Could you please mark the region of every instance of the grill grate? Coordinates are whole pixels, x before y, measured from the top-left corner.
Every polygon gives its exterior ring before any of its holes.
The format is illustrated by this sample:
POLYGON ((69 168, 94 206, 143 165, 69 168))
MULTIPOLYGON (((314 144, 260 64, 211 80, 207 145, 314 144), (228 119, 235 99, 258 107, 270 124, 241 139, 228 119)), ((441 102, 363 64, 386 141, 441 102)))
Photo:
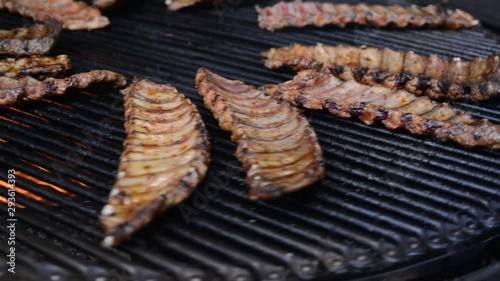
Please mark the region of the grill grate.
MULTIPOLYGON (((368 127, 354 120, 341 120, 320 112, 308 112, 307 115, 318 135, 326 160, 326 179, 321 183, 275 202, 248 202, 243 173, 234 155, 235 147, 204 107, 194 88, 194 76, 198 67, 206 67, 222 75, 256 85, 284 82, 292 77, 292 72, 267 70, 262 66, 259 52, 274 46, 282 46, 292 43, 370 45, 444 56, 460 56, 467 59, 500 51, 500 46, 480 29, 453 32, 440 30, 382 30, 354 27, 343 30, 332 28, 288 29, 274 34, 258 30, 252 2, 215 7, 209 5, 191 8, 175 13, 167 13, 162 0, 139 3, 110 15, 112 24, 108 29, 89 32, 64 32, 55 52, 68 54, 72 58, 75 72, 103 68, 172 84, 190 97, 200 110, 212 140, 212 162, 207 179, 197 193, 180 206, 157 218, 129 241, 111 250, 101 248, 99 244, 103 237, 97 218, 113 184, 124 137, 122 98, 118 93, 102 88, 73 93, 14 108, 3 108, 0 113, 0 185, 4 187, 8 169, 17 169, 17 202, 25 208, 17 208, 16 252, 19 271, 14 275, 6 274, 7 245, 0 246, 0 280, 192 280, 318 280, 362 278, 372 276, 411 279, 433 274, 446 266, 457 274, 480 266, 481 251, 498 237, 500 229, 500 153, 483 149, 464 149, 451 143, 443 144, 428 137, 416 137, 404 132, 390 132, 380 126, 368 127), (460 268, 466 260, 470 267, 460 268)), ((452 102, 454 106, 500 124, 500 99, 485 103, 452 102)), ((18 16, 1 11, 0 27, 11 28, 23 23, 18 16)), ((3 226, 0 230, 0 240, 5 241, 9 232, 3 226)), ((2 206, 0 213, 2 220, 8 215, 2 206)), ((6 189, 1 187, 0 196, 7 197, 6 189)))

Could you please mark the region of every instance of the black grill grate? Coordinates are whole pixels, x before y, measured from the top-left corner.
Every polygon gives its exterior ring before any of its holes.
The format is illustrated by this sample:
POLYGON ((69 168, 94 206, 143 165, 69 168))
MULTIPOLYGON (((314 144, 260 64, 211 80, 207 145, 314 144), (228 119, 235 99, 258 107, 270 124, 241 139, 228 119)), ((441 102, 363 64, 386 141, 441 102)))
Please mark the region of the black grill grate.
MULTIPOLYGON (((322 183, 274 202, 249 202, 241 168, 234 156, 235 147, 206 110, 194 88, 194 74, 199 67, 206 67, 222 75, 256 85, 284 82, 292 77, 292 72, 266 70, 261 63, 258 53, 271 47, 293 43, 314 44, 319 41, 328 44, 371 45, 445 56, 460 56, 467 59, 500 51, 500 46, 480 29, 459 31, 427 30, 402 31, 352 27, 344 30, 325 28, 288 29, 277 33, 269 33, 258 29, 252 1, 232 5, 194 7, 175 13, 167 13, 162 0, 134 4, 110 15, 112 24, 108 29, 89 32, 64 32, 56 52, 71 55, 75 72, 104 68, 172 84, 190 97, 200 110, 211 136, 213 147, 208 179, 187 202, 159 217, 131 240, 110 251, 98 246, 103 237, 97 218, 113 184, 124 137, 122 99, 118 93, 102 88, 82 93, 73 93, 14 108, 3 108, 0 113, 0 184, 4 184, 8 169, 17 169, 18 203, 26 208, 17 210, 18 223, 16 228, 18 273, 13 275, 6 274, 7 245, 0 246, 0 280, 190 280, 317 280, 361 278, 371 276, 411 279, 425 276, 449 267, 460 275, 460 266, 467 260, 466 271, 481 265, 481 251, 494 241, 500 230, 500 153, 483 149, 464 149, 450 143, 444 144, 430 138, 412 136, 405 132, 390 132, 379 126, 368 127, 354 120, 341 120, 319 112, 307 113, 319 137, 326 159, 327 177, 322 183)), ((482 103, 452 103, 476 115, 500 123, 500 99, 482 103)), ((18 17, 2 11, 0 21, 1 28, 12 28, 24 22, 18 17)), ((3 226, 0 230, 0 241, 6 241, 7 231, 3 226)), ((7 215, 5 206, 0 209, 2 222, 7 215)), ((0 196, 7 197, 6 188, 0 188, 0 196)))

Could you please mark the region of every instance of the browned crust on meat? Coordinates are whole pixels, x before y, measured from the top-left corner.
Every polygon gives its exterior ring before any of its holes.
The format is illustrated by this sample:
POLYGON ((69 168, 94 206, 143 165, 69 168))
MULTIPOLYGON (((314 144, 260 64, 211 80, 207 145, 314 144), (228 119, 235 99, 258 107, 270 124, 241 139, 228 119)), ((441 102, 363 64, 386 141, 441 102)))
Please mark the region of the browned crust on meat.
POLYGON ((54 19, 62 23, 64 29, 75 30, 87 30, 103 28, 109 24, 109 19, 101 14, 101 12, 95 7, 89 7, 85 2, 70 0, 3 0, 4 7, 13 13, 17 13, 23 16, 31 18, 37 21, 45 22, 51 19, 54 19))
POLYGON ((468 114, 456 111, 446 103, 439 103, 431 100, 427 97, 418 97, 405 91, 388 89, 383 87, 372 87, 360 84, 354 81, 342 81, 330 73, 307 70, 301 72, 291 81, 278 85, 270 85, 264 87, 268 94, 290 102, 297 106, 317 110, 326 109, 333 115, 344 118, 357 117, 366 124, 370 125, 376 121, 380 121, 389 129, 403 128, 416 135, 430 134, 443 141, 453 141, 465 147, 471 147, 484 146, 493 149, 500 149, 500 126, 492 124, 486 119, 480 120, 474 118, 468 114))
POLYGON ((427 26, 428 27, 445 27, 451 29, 470 28, 479 24, 479 21, 475 19, 469 14, 459 9, 453 10, 445 9, 436 5, 430 5, 423 7, 414 5, 407 7, 396 5, 389 6, 360 4, 356 5, 310 2, 293 1, 295 2, 280 2, 270 7, 261 8, 257 6, 258 18, 260 28, 270 31, 278 30, 287 27, 303 27, 309 25, 320 27, 327 25, 334 25, 340 27, 344 27, 349 24, 365 25, 369 24, 378 27, 383 27, 391 25, 401 28, 409 27, 416 28, 427 26))
POLYGON ((17 56, 40 55, 48 54, 54 47, 61 30, 61 23, 54 20, 50 20, 43 24, 35 24, 29 28, 18 28, 10 30, 0 30, 0 54, 17 56))
POLYGON ((294 191, 310 185, 322 179, 324 172, 321 149, 317 141, 316 135, 306 119, 298 110, 287 103, 276 100, 251 86, 246 85, 240 81, 228 80, 205 69, 199 69, 196 78, 196 84, 199 94, 203 96, 206 108, 210 110, 218 121, 221 128, 232 133, 231 139, 238 144, 236 155, 247 175, 246 181, 250 188, 249 196, 251 200, 276 198, 285 193, 294 191))
POLYGON ((46 75, 49 75, 53 77, 60 75, 64 73, 71 68, 71 63, 69 59, 66 55, 60 55, 56 57, 40 57, 36 56, 18 59, 9 58, 4 60, 0 60, 0 76, 3 76, 13 78, 21 78, 27 76, 38 77, 42 77, 46 75))
POLYGON ((93 2, 93 6, 97 7, 102 10, 108 9, 116 5, 119 1, 120 0, 94 0, 93 2))
POLYGON ((456 58, 449 60, 434 56, 422 56, 411 52, 399 52, 387 48, 383 49, 364 47, 359 48, 346 46, 327 46, 320 44, 313 46, 303 46, 295 44, 288 47, 274 48, 262 53, 266 67, 274 69, 286 66, 291 67, 296 70, 313 69, 327 69, 342 80, 354 80, 362 84, 382 86, 394 89, 403 89, 417 95, 425 95, 435 99, 467 100, 476 101, 486 100, 498 96, 500 92, 500 62, 499 55, 495 54, 487 58, 476 58, 470 62, 456 58))
POLYGON ((219 1, 220 3, 220 0, 214 0, 216 1, 208 0, 166 0, 165 2, 168 8, 168 10, 173 11, 174 11, 191 6, 192 6, 198 3, 202 3, 215 2, 219 1))
POLYGON ((110 83, 118 88, 126 86, 126 79, 120 74, 105 70, 95 70, 89 72, 76 74, 63 79, 52 78, 48 78, 42 81, 36 79, 28 76, 20 79, 10 78, 4 76, 0 77, 0 106, 11 106, 20 102, 30 102, 39 100, 47 96, 64 95, 68 89, 85 89, 94 84, 99 83, 110 83))
POLYGON ((205 176, 210 158, 210 145, 204 124, 196 108, 191 101, 173 87, 169 85, 162 85, 136 78, 131 86, 122 91, 125 101, 125 127, 127 135, 124 144, 124 150, 121 156, 117 180, 110 194, 107 205, 103 208, 100 220, 104 227, 107 236, 103 242, 103 246, 112 246, 127 238, 146 224, 157 214, 168 208, 178 204, 188 197, 205 176))

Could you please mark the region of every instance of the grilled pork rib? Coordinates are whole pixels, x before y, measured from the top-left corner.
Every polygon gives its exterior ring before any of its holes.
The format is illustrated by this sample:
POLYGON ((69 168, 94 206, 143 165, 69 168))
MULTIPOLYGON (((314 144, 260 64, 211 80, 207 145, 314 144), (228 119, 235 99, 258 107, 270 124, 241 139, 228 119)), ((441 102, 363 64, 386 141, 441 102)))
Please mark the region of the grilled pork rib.
POLYGON ((116 5, 119 0, 93 0, 93 6, 97 7, 102 10, 108 9, 116 5))
POLYGON ((436 5, 429 5, 425 7, 421 7, 414 5, 407 7, 396 5, 389 6, 360 4, 356 5, 309 2, 293 1, 295 2, 280 2, 273 6, 264 8, 257 7, 259 26, 263 29, 270 31, 276 30, 291 26, 296 27, 303 27, 309 25, 313 25, 319 27, 326 25, 334 25, 342 28, 348 24, 368 25, 369 24, 378 27, 384 27, 390 25, 394 25, 400 28, 411 27, 415 28, 424 26, 433 27, 445 27, 450 29, 469 28, 477 25, 480 23, 466 12, 459 10, 445 10, 436 5))
POLYGON ((9 58, 4 60, 0 60, 0 76, 3 76, 13 78, 21 78, 27 76, 38 77, 47 75, 56 76, 63 73, 71 68, 71 64, 69 58, 65 55, 61 55, 56 57, 39 57, 35 56, 26 58, 16 59, 9 58))
POLYGON ((210 2, 212 0, 166 0, 165 2, 168 8, 168 10, 173 11, 174 11, 187 7, 192 6, 198 3, 210 2))
POLYGON ((296 70, 313 69, 327 69, 333 74, 343 80, 354 80, 365 85, 378 85, 394 89, 403 89, 417 95, 425 95, 435 99, 469 100, 478 101, 490 99, 500 94, 500 56, 496 54, 488 58, 476 58, 471 61, 466 61, 456 58, 449 60, 440 58, 435 55, 425 56, 418 55, 412 52, 399 52, 387 48, 382 49, 363 47, 359 48, 343 46, 325 46, 321 44, 314 46, 303 46, 296 44, 289 47, 275 48, 263 53, 266 67, 273 69, 288 66, 296 70))
POLYGON ((120 74, 105 70, 95 70, 85 73, 76 74, 66 78, 61 79, 53 78, 48 78, 42 81, 36 79, 31 77, 26 77, 17 79, 4 76, 0 77, 0 106, 11 106, 19 102, 29 102, 39 100, 47 96, 62 95, 69 89, 84 89, 89 87, 90 85, 104 82, 111 83, 116 87, 122 87, 126 85, 126 79, 120 74))
POLYGON ((39 55, 43 55, 49 53, 55 45, 61 29, 61 25, 58 21, 50 20, 43 24, 35 24, 29 28, 18 28, 11 30, 0 30, 0 54, 3 54, 16 56, 39 55))
POLYGON ((326 109, 333 115, 344 118, 357 117, 366 124, 370 125, 379 120, 389 129, 403 128, 416 135, 430 134, 443 141, 453 141, 467 147, 485 146, 494 149, 500 149, 500 126, 492 124, 487 119, 479 120, 466 113, 456 111, 446 103, 438 103, 426 97, 418 97, 405 91, 388 89, 383 87, 372 87, 360 84, 354 81, 342 81, 328 72, 319 72, 311 70, 306 70, 298 73, 294 79, 279 85, 270 85, 263 87, 267 94, 287 101, 297 106, 317 110, 326 109))
POLYGON ((187 198, 204 177, 206 173, 209 160, 209 143, 204 124, 195 106, 183 95, 170 85, 161 85, 145 80, 135 79, 132 85, 122 91, 125 99, 125 126, 127 135, 124 145, 124 150, 122 154, 116 183, 110 194, 107 205, 103 208, 100 220, 104 227, 107 236, 103 242, 103 246, 112 246, 125 239, 145 225, 157 214, 168 208, 176 205, 187 198))
POLYGON ((71 0, 0 0, 4 5, 0 4, 0 8, 5 8, 13 13, 17 13, 23 16, 32 18, 34 20, 44 22, 50 19, 55 19, 63 24, 63 28, 71 30, 88 30, 102 28, 109 25, 109 19, 101 14, 101 13, 96 7, 90 7, 83 2, 71 0))
POLYGON ((276 198, 285 193, 297 190, 314 183, 322 179, 324 172, 321 149, 317 141, 315 133, 304 116, 295 108, 285 102, 281 102, 266 95, 261 91, 238 81, 227 80, 205 69, 199 69, 196 78, 196 83, 199 94, 204 97, 205 106, 214 114, 222 129, 232 132, 231 140, 238 144, 236 155, 247 175, 246 181, 250 188, 249 196, 251 200, 276 198))

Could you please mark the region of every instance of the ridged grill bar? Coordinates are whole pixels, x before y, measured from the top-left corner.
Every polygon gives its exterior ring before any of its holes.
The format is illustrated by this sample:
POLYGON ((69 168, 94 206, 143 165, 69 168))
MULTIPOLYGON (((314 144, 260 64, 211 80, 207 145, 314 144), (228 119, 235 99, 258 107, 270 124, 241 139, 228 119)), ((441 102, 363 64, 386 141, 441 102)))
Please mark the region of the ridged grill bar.
MULTIPOLYGON (((250 202, 243 172, 234 155, 236 147, 220 129, 194 88, 194 76, 198 67, 205 67, 229 78, 256 85, 285 82, 294 75, 288 71, 274 71, 265 69, 258 53, 269 48, 296 43, 313 45, 317 42, 329 44, 366 45, 470 59, 500 51, 499 43, 486 35, 484 28, 457 31, 435 30, 378 30, 367 27, 288 29, 275 33, 258 30, 253 2, 244 2, 235 6, 200 6, 174 13, 167 13, 162 0, 135 3, 110 13, 111 27, 90 32, 63 32, 55 53, 69 54, 76 72, 103 68, 174 85, 197 105, 209 131, 212 144, 212 160, 207 179, 186 202, 162 215, 119 247, 108 249, 100 248, 103 232, 98 222, 99 213, 114 182, 124 139, 122 98, 118 92, 99 87, 12 108, 1 108, 0 116, 0 196, 7 197, 5 183, 8 169, 17 169, 17 208, 16 251, 19 273, 14 276, 6 274, 6 245, 0 246, 0 280, 175 280, 190 281, 213 280, 243 281, 250 280, 343 280, 373 276, 423 278, 453 258, 458 266, 444 274, 460 273, 464 262, 472 269, 480 266, 479 253, 496 239, 500 230, 500 152, 486 149, 465 149, 451 143, 442 143, 430 137, 417 137, 402 131, 391 132, 379 125, 367 127, 356 120, 339 119, 322 112, 306 112, 307 116, 317 133, 326 161, 326 178, 319 184, 273 202, 250 202)), ((500 123, 500 99, 481 103, 454 102, 451 104, 476 116, 500 123)), ((9 29, 24 23, 19 17, 0 10, 0 28, 9 29)), ((9 233, 3 226, 0 230, 0 241, 5 241, 9 233)), ((0 216, 4 222, 8 209, 1 204, 0 216)), ((277 1, 258 1, 261 6, 273 4, 277 1)))

